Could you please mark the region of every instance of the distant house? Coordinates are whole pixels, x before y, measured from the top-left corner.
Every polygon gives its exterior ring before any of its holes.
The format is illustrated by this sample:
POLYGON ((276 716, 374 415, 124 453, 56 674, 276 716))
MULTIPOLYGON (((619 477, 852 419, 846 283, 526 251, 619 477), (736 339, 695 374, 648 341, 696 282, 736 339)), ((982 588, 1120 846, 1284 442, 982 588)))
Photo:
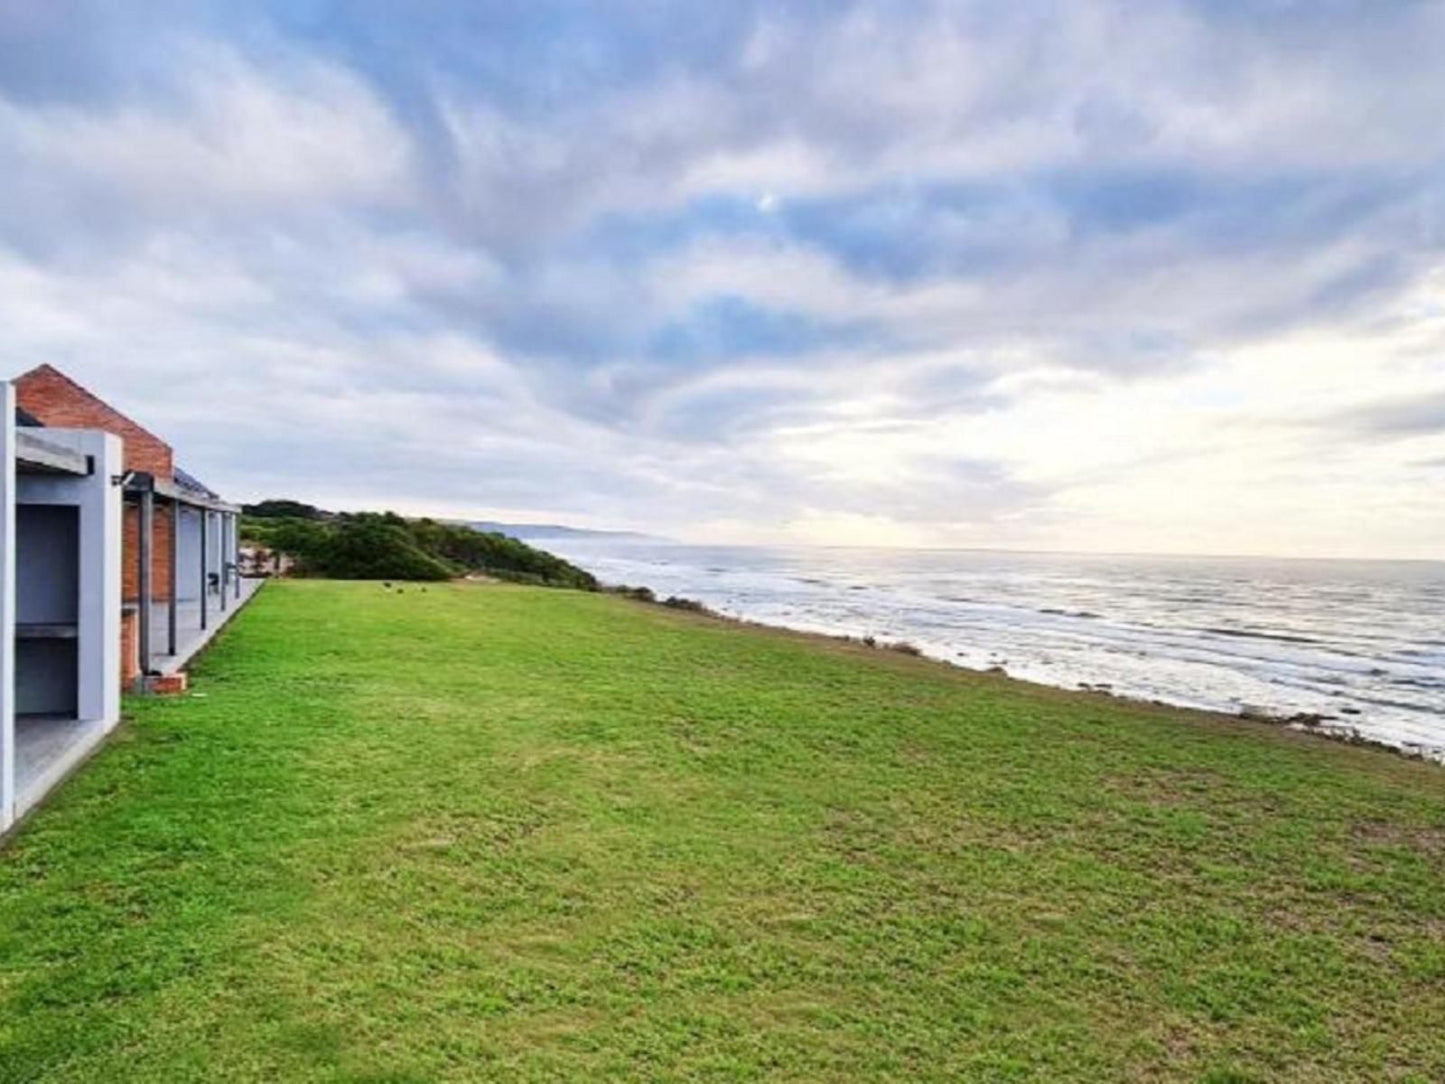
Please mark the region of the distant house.
POLYGON ((184 687, 184 665, 256 586, 238 575, 238 509, 175 465, 170 445, 51 366, 44 365, 0 386, 0 832, 5 830, 81 759, 118 721, 121 688, 184 687))
POLYGON ((290 554, 258 545, 243 545, 239 550, 239 563, 242 575, 247 577, 266 578, 290 575, 296 566, 295 558, 290 554))

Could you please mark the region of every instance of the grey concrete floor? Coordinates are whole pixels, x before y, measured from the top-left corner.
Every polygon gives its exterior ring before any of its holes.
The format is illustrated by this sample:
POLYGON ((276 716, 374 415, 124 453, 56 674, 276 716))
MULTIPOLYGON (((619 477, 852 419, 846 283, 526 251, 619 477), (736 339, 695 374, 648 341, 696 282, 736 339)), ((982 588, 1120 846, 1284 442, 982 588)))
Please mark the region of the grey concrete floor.
POLYGON ((19 812, 24 813, 51 788, 95 746, 106 733, 104 721, 83 722, 72 718, 45 716, 17 716, 15 720, 16 748, 16 793, 19 812))
POLYGON ((221 609, 216 595, 210 596, 207 603, 207 627, 202 629, 200 623, 200 606, 198 601, 179 601, 177 607, 177 649, 174 655, 168 653, 168 602, 155 603, 152 608, 151 643, 151 669, 162 674, 171 674, 180 671, 252 597, 266 580, 242 578, 239 601, 233 587, 227 596, 225 609, 221 609))

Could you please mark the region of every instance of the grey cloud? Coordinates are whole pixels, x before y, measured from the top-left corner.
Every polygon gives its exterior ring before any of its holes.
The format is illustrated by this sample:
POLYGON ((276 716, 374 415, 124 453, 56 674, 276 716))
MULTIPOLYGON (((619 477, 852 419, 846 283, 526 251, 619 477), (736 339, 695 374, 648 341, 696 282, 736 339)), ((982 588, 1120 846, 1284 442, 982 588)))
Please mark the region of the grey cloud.
POLYGON ((1445 391, 1437 393, 1383 401, 1352 409, 1333 416, 1326 423, 1332 426, 1339 426, 1362 435, 1383 439, 1402 438, 1445 433, 1445 391))

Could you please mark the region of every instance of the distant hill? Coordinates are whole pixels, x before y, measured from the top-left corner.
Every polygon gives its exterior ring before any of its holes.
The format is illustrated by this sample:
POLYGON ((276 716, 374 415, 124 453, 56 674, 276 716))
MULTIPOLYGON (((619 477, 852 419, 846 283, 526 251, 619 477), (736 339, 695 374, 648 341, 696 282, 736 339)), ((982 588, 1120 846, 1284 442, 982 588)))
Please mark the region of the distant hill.
MULTIPOLYGON (((520 540, 609 539, 619 541, 668 541, 662 537, 636 532, 584 529, 555 524, 509 523, 494 521, 458 521, 449 521, 452 525, 469 527, 480 532, 496 533, 520 540)), ((244 515, 254 520, 272 519, 333 520, 346 517, 347 513, 336 513, 293 499, 270 499, 242 506, 244 515)))
POLYGON ((659 537, 637 532, 586 529, 554 524, 504 523, 492 521, 469 521, 467 525, 479 531, 497 533, 524 540, 571 539, 581 539, 594 538, 621 541, 661 541, 659 537))

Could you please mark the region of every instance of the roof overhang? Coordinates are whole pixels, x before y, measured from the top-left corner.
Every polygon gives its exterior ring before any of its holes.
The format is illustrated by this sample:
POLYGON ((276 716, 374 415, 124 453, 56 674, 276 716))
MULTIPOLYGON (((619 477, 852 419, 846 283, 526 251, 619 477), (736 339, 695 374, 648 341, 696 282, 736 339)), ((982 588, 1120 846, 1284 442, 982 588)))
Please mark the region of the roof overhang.
POLYGON ((127 495, 137 495, 149 492, 158 497, 183 505, 209 511, 237 514, 241 512, 241 507, 218 499, 212 499, 192 492, 144 472, 130 472, 126 478, 124 490, 127 495))
POLYGON ((17 470, 26 473, 41 473, 85 477, 90 475, 94 468, 90 457, 64 445, 47 440, 24 428, 17 428, 15 432, 15 455, 17 470))

